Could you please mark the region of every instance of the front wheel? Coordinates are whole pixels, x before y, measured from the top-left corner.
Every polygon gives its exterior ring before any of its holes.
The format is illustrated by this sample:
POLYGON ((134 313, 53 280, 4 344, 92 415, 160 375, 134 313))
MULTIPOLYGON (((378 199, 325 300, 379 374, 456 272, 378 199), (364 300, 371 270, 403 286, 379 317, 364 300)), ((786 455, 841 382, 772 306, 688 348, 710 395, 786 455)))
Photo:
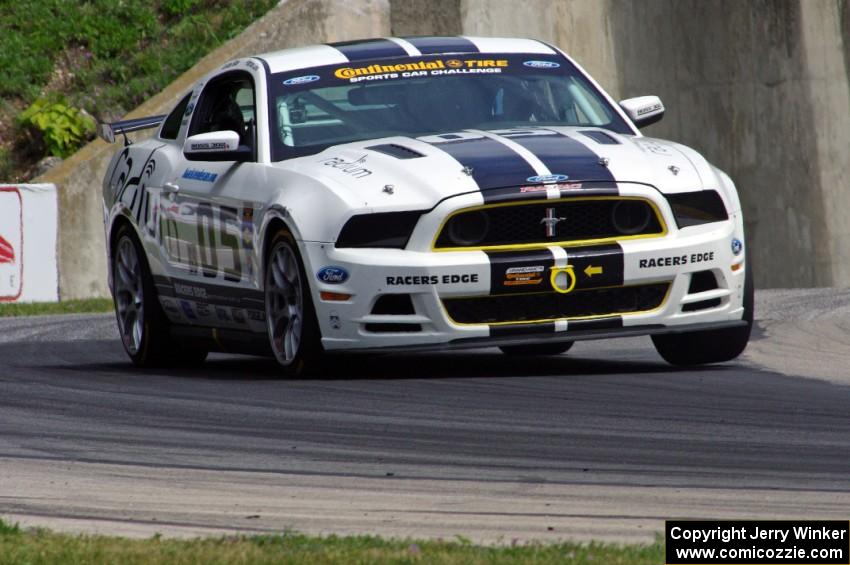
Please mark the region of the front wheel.
POLYGON ((748 343, 754 318, 754 287, 751 268, 748 264, 745 276, 744 295, 743 303, 744 311, 742 319, 746 322, 745 326, 716 330, 652 336, 652 340, 658 352, 665 361, 674 365, 689 366, 723 362, 737 358, 745 349, 748 343))
POLYGON ((266 263, 265 274, 265 300, 267 327, 271 348, 277 361, 287 376, 299 376, 315 364, 321 353, 320 334, 305 273, 294 240, 288 231, 282 230, 277 233, 272 241, 266 263))

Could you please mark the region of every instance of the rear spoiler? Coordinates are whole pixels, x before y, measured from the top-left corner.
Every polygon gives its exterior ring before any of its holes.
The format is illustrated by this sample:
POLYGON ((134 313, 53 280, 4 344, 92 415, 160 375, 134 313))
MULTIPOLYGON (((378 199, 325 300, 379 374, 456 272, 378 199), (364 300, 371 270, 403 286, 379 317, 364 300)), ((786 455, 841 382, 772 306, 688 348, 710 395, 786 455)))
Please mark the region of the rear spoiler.
POLYGON ((98 126, 98 136, 108 143, 114 143, 116 135, 124 135, 125 141, 125 145, 130 145, 126 135, 130 132, 157 127, 164 121, 166 115, 155 116, 119 121, 112 123, 100 123, 98 126))

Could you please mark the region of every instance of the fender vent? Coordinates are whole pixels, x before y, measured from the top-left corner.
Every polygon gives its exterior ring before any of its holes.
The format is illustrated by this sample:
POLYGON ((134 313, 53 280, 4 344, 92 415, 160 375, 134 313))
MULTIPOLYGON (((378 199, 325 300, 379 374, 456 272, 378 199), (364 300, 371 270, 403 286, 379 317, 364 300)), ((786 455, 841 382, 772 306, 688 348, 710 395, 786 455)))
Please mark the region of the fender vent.
POLYGON ((592 139, 596 142, 600 144, 611 145, 620 144, 620 142, 608 134, 602 131, 592 130, 584 130, 579 132, 580 133, 592 139))
POLYGON ((396 144, 383 144, 374 146, 367 147, 367 149, 389 155, 401 159, 410 159, 424 157, 424 155, 414 150, 404 146, 396 144))

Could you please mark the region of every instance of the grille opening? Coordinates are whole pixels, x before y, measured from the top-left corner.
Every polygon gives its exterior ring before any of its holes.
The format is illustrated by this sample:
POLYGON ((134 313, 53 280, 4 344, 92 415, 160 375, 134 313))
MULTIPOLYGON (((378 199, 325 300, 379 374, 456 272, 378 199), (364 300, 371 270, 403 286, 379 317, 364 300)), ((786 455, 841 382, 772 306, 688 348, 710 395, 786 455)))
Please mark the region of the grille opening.
POLYGON ((688 290, 688 294, 693 294, 717 289, 718 286, 715 274, 711 271, 706 270, 693 273, 691 277, 690 285, 688 290))
POLYGON ((717 307, 721 305, 721 298, 716 298, 714 299, 704 300, 699 302, 689 303, 682 306, 682 312, 690 312, 707 309, 713 308, 717 307))
POLYGON ((409 294, 384 294, 377 299, 371 311, 371 314, 380 315, 411 315, 415 314, 415 310, 411 298, 409 294))
POLYGON ((662 235, 664 229, 650 203, 644 200, 620 198, 592 198, 588 199, 569 199, 528 204, 524 203, 505 206, 494 206, 476 210, 461 211, 448 220, 436 240, 435 248, 478 247, 524 244, 542 244, 586 240, 613 239, 638 235, 662 235), (546 218, 550 218, 551 224, 547 224, 546 218))
POLYGON ((370 323, 365 325, 366 332, 379 333, 410 333, 422 331, 422 326, 419 324, 386 323, 370 323))
POLYGON ((500 323, 508 322, 525 323, 537 321, 624 314, 652 310, 661 306, 667 294, 668 282, 656 284, 611 288, 580 290, 569 294, 541 293, 474 297, 444 299, 443 303, 451 319, 456 323, 469 324, 500 323))

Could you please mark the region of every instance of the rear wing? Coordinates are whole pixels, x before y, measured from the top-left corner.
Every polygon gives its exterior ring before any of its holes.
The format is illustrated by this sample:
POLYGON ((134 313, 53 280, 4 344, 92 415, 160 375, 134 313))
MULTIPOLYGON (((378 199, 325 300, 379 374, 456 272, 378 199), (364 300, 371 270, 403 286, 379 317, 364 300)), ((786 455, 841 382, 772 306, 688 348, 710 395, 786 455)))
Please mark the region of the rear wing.
POLYGON ((116 135, 124 135, 125 141, 125 146, 130 144, 125 134, 130 132, 157 127, 164 121, 166 115, 154 116, 125 120, 112 123, 100 123, 98 126, 98 136, 108 143, 114 143, 116 135))

